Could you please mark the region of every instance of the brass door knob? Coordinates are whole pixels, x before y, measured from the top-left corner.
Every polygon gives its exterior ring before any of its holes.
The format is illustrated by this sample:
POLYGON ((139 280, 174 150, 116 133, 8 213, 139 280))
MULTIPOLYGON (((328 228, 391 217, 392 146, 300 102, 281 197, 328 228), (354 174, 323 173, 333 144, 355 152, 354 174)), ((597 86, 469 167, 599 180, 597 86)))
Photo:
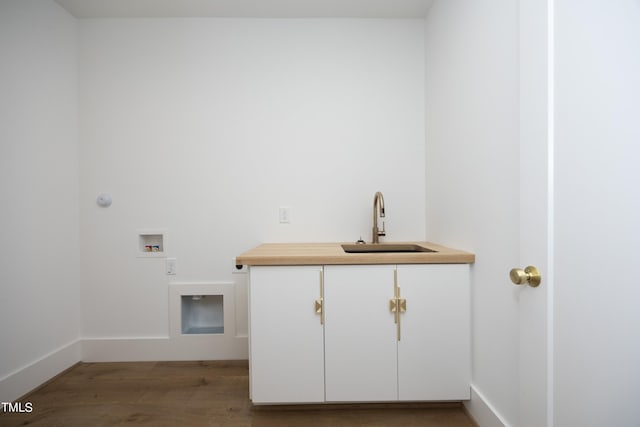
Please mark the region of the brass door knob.
POLYGON ((537 287, 541 282, 541 275, 539 271, 535 266, 529 266, 524 269, 513 268, 510 272, 510 278, 513 283, 517 285, 528 284, 532 287, 537 287))

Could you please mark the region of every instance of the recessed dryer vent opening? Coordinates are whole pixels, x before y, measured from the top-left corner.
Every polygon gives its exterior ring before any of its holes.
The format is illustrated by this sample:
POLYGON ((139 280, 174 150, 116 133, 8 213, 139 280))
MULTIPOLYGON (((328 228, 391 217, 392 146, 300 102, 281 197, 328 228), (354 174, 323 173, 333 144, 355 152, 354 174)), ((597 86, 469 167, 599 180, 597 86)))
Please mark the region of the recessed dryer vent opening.
POLYGON ((170 339, 190 344, 184 348, 184 354, 198 355, 207 359, 216 354, 227 354, 227 350, 233 347, 237 341, 235 319, 236 312, 234 282, 221 282, 170 282, 169 287, 169 335, 170 339))
POLYGON ((203 294, 201 295, 181 295, 181 330, 182 334, 224 334, 224 295, 211 295, 203 294))

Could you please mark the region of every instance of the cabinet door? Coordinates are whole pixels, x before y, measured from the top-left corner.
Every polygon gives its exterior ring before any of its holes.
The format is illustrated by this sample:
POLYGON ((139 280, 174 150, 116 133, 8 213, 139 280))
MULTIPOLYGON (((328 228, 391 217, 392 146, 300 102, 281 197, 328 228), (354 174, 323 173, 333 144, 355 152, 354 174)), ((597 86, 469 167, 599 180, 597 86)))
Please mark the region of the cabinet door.
POLYGON ((254 267, 250 269, 249 305, 250 319, 250 366, 251 398, 254 403, 307 403, 324 401, 324 372, 323 327, 320 314, 315 313, 315 300, 321 297, 321 267, 254 267))
POLYGON ((398 282, 402 299, 406 299, 406 311, 401 318, 401 339, 398 343, 399 400, 468 400, 470 396, 470 301, 469 266, 465 264, 434 264, 432 265, 398 265, 398 282))
POLYGON ((371 266, 325 266, 325 358, 326 400, 330 402, 347 401, 397 401, 397 361, 396 328, 393 315, 390 311, 389 304, 394 295, 394 265, 373 265, 371 266))

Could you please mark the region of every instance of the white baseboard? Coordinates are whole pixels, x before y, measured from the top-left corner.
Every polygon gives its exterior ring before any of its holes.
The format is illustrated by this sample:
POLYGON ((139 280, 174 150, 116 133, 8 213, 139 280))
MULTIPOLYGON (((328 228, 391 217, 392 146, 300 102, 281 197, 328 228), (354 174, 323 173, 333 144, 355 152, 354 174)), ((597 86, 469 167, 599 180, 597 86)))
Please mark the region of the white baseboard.
POLYGON ((37 360, 10 374, 0 380, 0 402, 10 402, 14 401, 75 364, 81 361, 82 357, 82 344, 79 339, 73 342, 53 351, 37 360))
POLYGON ((471 399, 464 402, 465 408, 477 424, 482 427, 510 427, 495 409, 495 408, 473 384, 471 387, 471 399))
POLYGON ((92 338, 80 339, 53 351, 37 360, 0 379, 0 402, 12 402, 79 362, 167 361, 190 360, 248 360, 248 340, 246 336, 237 336, 200 334, 198 335, 184 335, 168 338, 158 337, 126 338, 92 338))
POLYGON ((244 337, 217 335, 197 334, 173 337, 97 338, 85 338, 82 343, 82 361, 87 362, 155 361, 202 360, 248 360, 248 339, 244 337))

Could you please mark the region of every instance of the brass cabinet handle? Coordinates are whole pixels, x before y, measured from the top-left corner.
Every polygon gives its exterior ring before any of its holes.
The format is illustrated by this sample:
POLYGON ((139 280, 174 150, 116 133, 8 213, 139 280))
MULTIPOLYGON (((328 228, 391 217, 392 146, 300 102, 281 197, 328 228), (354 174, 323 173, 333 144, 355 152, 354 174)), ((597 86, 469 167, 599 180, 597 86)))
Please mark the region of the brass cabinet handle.
POLYGON ((396 312, 397 322, 397 341, 401 341, 401 314, 400 316, 401 308, 399 296, 400 291, 399 287, 397 288, 398 292, 398 296, 396 300, 398 304, 398 308, 396 312))
MULTIPOLYGON (((398 304, 397 300, 394 296, 394 298, 390 300, 390 310, 392 313, 396 313, 398 304)), ((394 323, 397 323, 397 320, 394 320, 394 323)), ((398 316, 394 316, 394 318, 396 317, 398 316)))
POLYGON ((513 283, 517 285, 527 284, 532 287, 537 287, 541 282, 541 276, 540 272, 535 266, 529 266, 524 269, 514 268, 510 271, 510 278, 513 283))
POLYGON ((397 326, 397 340, 400 341, 401 339, 401 313, 406 312, 407 305, 405 299, 400 298, 400 286, 398 285, 397 274, 397 270, 394 270, 394 298, 390 300, 390 310, 394 315, 394 322, 397 326))
POLYGON ((320 315, 320 324, 324 326, 324 305, 323 298, 320 298, 315 301, 315 309, 316 313, 320 315))
POLYGON ((324 326, 324 278, 323 271, 321 268, 319 271, 320 293, 320 298, 315 300, 315 313, 320 315, 320 324, 324 326))

